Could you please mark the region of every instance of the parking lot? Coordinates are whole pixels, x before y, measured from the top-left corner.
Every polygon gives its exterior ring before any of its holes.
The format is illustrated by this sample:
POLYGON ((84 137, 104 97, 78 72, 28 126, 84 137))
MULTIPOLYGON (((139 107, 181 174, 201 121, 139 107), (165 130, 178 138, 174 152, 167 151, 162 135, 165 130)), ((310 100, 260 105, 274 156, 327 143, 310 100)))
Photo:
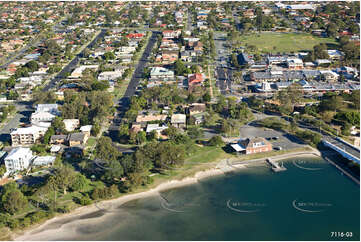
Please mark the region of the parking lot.
POLYGON ((257 127, 250 124, 251 125, 246 125, 240 128, 240 136, 242 139, 258 137, 262 137, 265 138, 271 142, 274 148, 277 147, 281 147, 282 150, 287 149, 292 149, 301 147, 305 145, 302 141, 286 133, 283 133, 275 130, 262 127, 257 127), (279 137, 276 140, 275 137, 279 137))

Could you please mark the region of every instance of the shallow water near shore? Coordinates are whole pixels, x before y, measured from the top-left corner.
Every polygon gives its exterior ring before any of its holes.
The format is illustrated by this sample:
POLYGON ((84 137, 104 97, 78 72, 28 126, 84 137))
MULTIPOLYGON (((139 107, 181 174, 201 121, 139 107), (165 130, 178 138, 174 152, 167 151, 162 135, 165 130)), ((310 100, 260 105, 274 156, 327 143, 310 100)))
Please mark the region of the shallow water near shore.
POLYGON ((360 236, 359 225, 360 204, 359 186, 320 158, 293 158, 284 163, 287 171, 276 173, 271 172, 267 164, 261 164, 229 174, 202 179, 198 183, 162 192, 158 195, 134 200, 121 205, 98 206, 100 210, 91 214, 79 216, 73 220, 55 226, 50 223, 36 233, 31 233, 28 239, 37 240, 348 240, 359 240, 360 236), (332 237, 332 232, 349 232, 342 237, 332 237))

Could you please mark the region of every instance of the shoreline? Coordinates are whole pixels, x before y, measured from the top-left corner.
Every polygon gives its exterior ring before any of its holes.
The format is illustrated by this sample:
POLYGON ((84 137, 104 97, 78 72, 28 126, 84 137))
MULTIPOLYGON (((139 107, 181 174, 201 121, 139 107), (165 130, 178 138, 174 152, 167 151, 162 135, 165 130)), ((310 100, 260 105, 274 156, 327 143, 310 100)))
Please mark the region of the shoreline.
MULTIPOLYGON (((40 232, 44 235, 40 236, 46 240, 47 235, 52 234, 53 229, 49 229, 43 233, 42 230, 47 226, 55 223, 75 219, 69 223, 76 221, 78 216, 85 216, 92 213, 106 209, 110 205, 120 206, 130 201, 151 196, 156 196, 162 191, 164 191, 197 183, 200 180, 204 178, 216 176, 224 174, 229 171, 235 171, 241 169, 246 169, 247 165, 256 164, 263 162, 265 162, 266 158, 257 158, 259 159, 248 160, 238 164, 231 165, 227 164, 227 159, 223 159, 216 163, 214 167, 203 171, 199 171, 192 175, 179 180, 175 179, 169 180, 161 183, 155 187, 148 190, 129 194, 125 194, 117 198, 96 202, 88 206, 82 206, 68 213, 58 215, 37 225, 35 225, 26 229, 21 233, 11 232, 10 234, 11 240, 18 241, 23 241, 30 240, 35 236, 33 235, 40 232), (222 164, 220 168, 221 162, 225 162, 228 169, 223 169, 222 164)), ((312 156, 312 157, 316 156, 320 157, 318 151, 313 149, 313 151, 307 152, 293 152, 276 156, 271 156, 276 161, 287 159, 299 156, 308 157, 312 156)))
MULTIPOLYGON (((207 170, 197 172, 194 176, 185 178, 180 180, 172 180, 164 182, 153 188, 147 191, 130 194, 126 194, 117 198, 106 200, 101 201, 98 203, 94 203, 88 206, 83 206, 76 209, 66 214, 58 215, 32 228, 25 230, 23 234, 17 234, 13 233, 10 235, 12 240, 17 241, 25 241, 30 240, 34 233, 40 232, 43 228, 52 223, 61 222, 61 220, 65 220, 74 218, 81 215, 83 216, 100 210, 102 209, 96 206, 100 204, 103 206, 112 205, 120 206, 130 201, 151 196, 157 195, 159 192, 167 190, 185 186, 197 183, 201 179, 208 177, 216 176, 224 174, 224 172, 217 168, 212 168, 207 170)), ((44 233, 51 233, 51 230, 44 233)), ((46 237, 46 235, 43 236, 46 237)))

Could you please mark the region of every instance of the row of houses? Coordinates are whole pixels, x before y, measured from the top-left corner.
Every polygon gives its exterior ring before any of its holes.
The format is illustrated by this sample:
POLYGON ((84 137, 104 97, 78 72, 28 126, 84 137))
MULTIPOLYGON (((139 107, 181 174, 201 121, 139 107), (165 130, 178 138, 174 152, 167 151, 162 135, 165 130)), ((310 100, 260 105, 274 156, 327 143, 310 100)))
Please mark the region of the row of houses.
POLYGON ((169 127, 167 123, 179 129, 185 129, 187 126, 187 114, 191 118, 192 116, 195 120, 195 124, 197 125, 204 121, 204 117, 206 113, 206 107, 204 103, 194 103, 186 107, 186 114, 179 113, 168 116, 168 110, 167 106, 162 112, 148 110, 139 112, 134 123, 133 123, 130 131, 134 133, 141 131, 145 131, 147 134, 154 131, 157 133, 157 138, 165 138, 167 137, 161 133, 169 127))

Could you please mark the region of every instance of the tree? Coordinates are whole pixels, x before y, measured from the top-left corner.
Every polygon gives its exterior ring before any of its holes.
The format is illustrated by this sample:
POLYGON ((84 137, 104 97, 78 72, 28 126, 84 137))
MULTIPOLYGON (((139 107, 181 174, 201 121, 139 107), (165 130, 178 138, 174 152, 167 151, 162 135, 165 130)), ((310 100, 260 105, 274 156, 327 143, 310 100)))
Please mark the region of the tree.
POLYGON ((185 151, 183 147, 184 146, 180 146, 173 144, 174 143, 167 141, 169 142, 164 142, 160 143, 159 148, 158 160, 157 158, 155 161, 155 166, 161 168, 170 168, 170 167, 182 165, 184 162, 184 157, 185 151))
POLYGON ((120 154, 117 148, 114 146, 110 137, 102 136, 97 143, 95 151, 96 151, 96 156, 97 158, 102 160, 105 161, 117 160, 120 155, 120 154))
POLYGON ((123 168, 118 160, 112 160, 108 162, 107 162, 104 174, 103 173, 102 179, 106 181, 107 182, 112 183, 117 180, 119 180, 124 173, 124 169, 123 168))
POLYGON ((356 90, 352 91, 351 97, 351 101, 354 105, 356 109, 360 110, 360 90, 356 90))
POLYGON ((192 127, 188 129, 187 133, 190 138, 194 140, 202 137, 203 135, 203 130, 197 127, 192 127))
POLYGON ((106 54, 105 52, 103 56, 104 58, 104 59, 108 61, 108 60, 112 60, 116 58, 116 57, 113 52, 106 52, 106 54))
POLYGON ((0 179, 6 172, 6 168, 4 164, 0 165, 0 179))
POLYGON ((329 57, 328 53, 327 52, 327 48, 326 44, 322 43, 321 44, 315 45, 313 49, 314 54, 316 59, 328 59, 329 57))
POLYGON ((53 127, 49 127, 46 133, 44 134, 43 141, 45 144, 49 144, 50 139, 52 135, 55 135, 55 131, 53 127))
POLYGON ((52 126, 55 132, 58 133, 64 133, 65 129, 65 125, 61 118, 59 117, 55 117, 52 122, 52 126))
POLYGON ((178 59, 175 63, 175 74, 178 76, 184 75, 186 73, 187 69, 182 60, 178 59))
POLYGON ((56 97, 54 93, 55 92, 47 91, 42 91, 38 90, 33 92, 32 96, 35 104, 44 103, 55 103, 56 101, 56 97))
POLYGON ((38 70, 39 68, 39 66, 37 62, 33 60, 28 62, 25 64, 25 68, 26 66, 30 72, 33 72, 38 70))
POLYGON ((214 146, 219 147, 224 146, 224 142, 221 137, 222 136, 220 136, 216 135, 218 136, 213 136, 208 142, 208 143, 210 146, 214 146))
POLYGON ((73 183, 71 185, 71 189, 74 191, 82 192, 88 185, 89 184, 89 180, 82 174, 81 173, 77 173, 75 176, 73 183))
POLYGON ((16 91, 12 90, 11 89, 8 93, 7 99, 12 100, 16 100, 19 96, 19 95, 16 91))
POLYGON ((257 14, 256 21, 256 25, 258 29, 258 31, 262 31, 261 30, 263 26, 263 16, 262 9, 259 7, 258 6, 255 10, 256 16, 257 14))
POLYGON ((338 30, 337 26, 336 25, 336 24, 331 22, 331 23, 328 24, 327 28, 326 32, 327 31, 328 36, 332 37, 336 37, 338 30))
POLYGON ((70 166, 66 165, 62 165, 64 166, 57 167, 53 173, 53 177, 52 175, 48 180, 49 184, 53 187, 57 189, 63 190, 63 194, 66 194, 69 187, 70 188, 71 187, 75 179, 75 173, 74 169, 70 166))
POLYGON ((324 96, 320 103, 320 108, 322 111, 331 110, 335 112, 343 107, 344 107, 343 98, 340 96, 334 95, 329 97, 329 96, 324 95, 324 96))
POLYGON ((238 68, 239 66, 237 55, 234 53, 232 53, 231 58, 232 64, 233 66, 238 68))
POLYGON ((136 135, 136 140, 137 144, 143 144, 147 139, 146 140, 146 135, 145 131, 139 131, 136 135))
POLYGON ((17 184, 15 182, 11 182, 3 186, 3 189, 0 195, 1 201, 1 205, 0 203, 1 208, 3 211, 11 214, 15 214, 17 212, 21 211, 26 207, 28 203, 27 199, 19 189, 17 184))
POLYGON ((170 126, 170 127, 162 131, 162 134, 167 136, 171 139, 173 139, 176 135, 177 133, 178 135, 178 129, 176 127, 172 126, 170 126))

